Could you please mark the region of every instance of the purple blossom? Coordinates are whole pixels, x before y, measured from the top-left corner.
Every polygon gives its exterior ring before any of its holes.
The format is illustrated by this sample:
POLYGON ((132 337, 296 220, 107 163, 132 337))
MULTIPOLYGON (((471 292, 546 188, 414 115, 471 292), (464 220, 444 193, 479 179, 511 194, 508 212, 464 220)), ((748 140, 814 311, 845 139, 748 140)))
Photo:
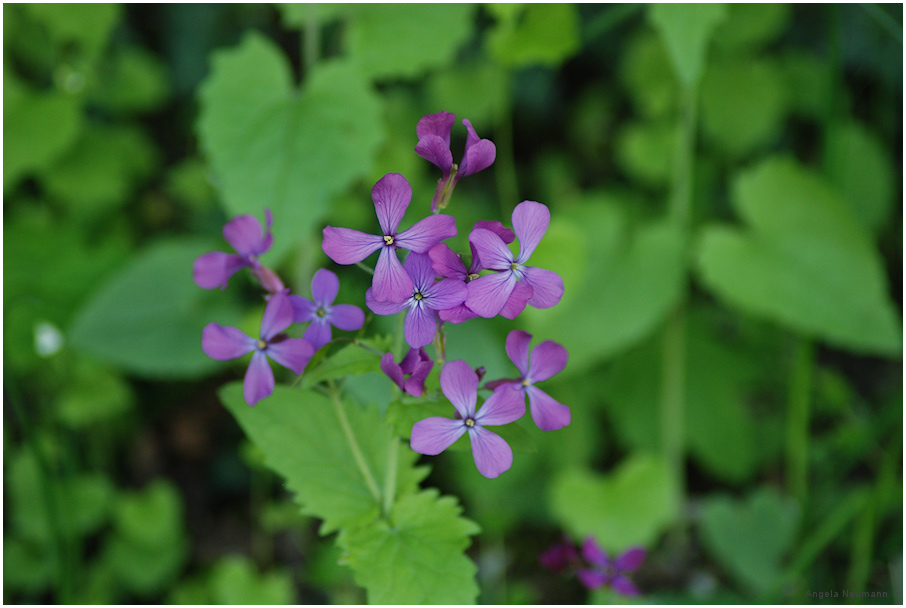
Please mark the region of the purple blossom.
POLYGON ((436 274, 432 267, 431 260, 427 254, 410 253, 405 260, 405 270, 413 286, 410 292, 398 301, 380 302, 375 299, 371 287, 366 292, 366 304, 375 314, 386 315, 395 314, 409 307, 404 326, 404 337, 411 348, 420 348, 430 344, 435 335, 439 320, 437 311, 456 307, 464 301, 467 294, 467 289, 464 283, 454 279, 445 279, 435 282, 436 274))
POLYGON ((558 430, 568 425, 572 419, 569 407, 556 401, 534 384, 548 379, 563 370, 568 360, 568 352, 561 344, 548 340, 539 344, 534 348, 534 352, 530 357, 530 343, 533 335, 521 330, 513 330, 507 335, 506 348, 508 356, 522 375, 517 379, 502 379, 486 383, 485 388, 495 389, 500 386, 509 385, 520 390, 521 394, 528 397, 531 415, 537 426, 544 431, 558 430))
POLYGON ((465 361, 457 360, 446 363, 441 372, 440 381, 443 393, 456 409, 456 418, 431 417, 416 423, 412 430, 410 444, 414 451, 427 455, 437 455, 449 447, 465 433, 469 434, 474 460, 480 473, 487 478, 496 478, 511 467, 513 456, 511 448, 500 436, 484 427, 507 424, 520 418, 525 412, 525 405, 518 392, 509 387, 502 387, 494 392, 476 413, 478 382, 478 375, 465 361))
POLYGON ((389 173, 380 179, 372 188, 372 196, 382 235, 366 234, 357 230, 327 226, 323 230, 322 249, 337 264, 354 264, 363 260, 376 251, 381 249, 374 273, 372 288, 374 300, 381 302, 396 302, 406 298, 412 293, 412 281, 401 265, 395 251, 399 249, 407 249, 417 253, 425 253, 440 241, 456 235, 455 218, 447 215, 428 216, 403 232, 397 233, 397 229, 411 201, 412 191, 408 182, 400 173, 389 173))
POLYGON ((609 585, 619 594, 632 597, 640 595, 639 590, 625 574, 634 571, 640 567, 647 554, 645 549, 641 547, 633 547, 624 552, 614 560, 610 560, 607 554, 591 537, 586 537, 582 547, 582 555, 591 567, 579 569, 577 575, 582 583, 589 589, 595 589, 609 585))
POLYGON ((484 268, 499 271, 494 274, 482 276, 468 284, 469 293, 465 305, 479 315, 488 318, 495 316, 507 305, 510 297, 519 281, 525 281, 534 289, 526 303, 537 308, 548 308, 558 304, 564 292, 563 281, 559 275, 552 271, 525 265, 541 240, 549 225, 550 211, 545 205, 532 201, 522 201, 514 210, 512 215, 513 229, 519 240, 520 248, 518 256, 514 256, 501 237, 488 229, 474 229, 468 237, 480 257, 484 268))
POLYGON ((539 560, 542 566, 555 572, 559 572, 578 562, 578 554, 572 542, 565 538, 564 541, 551 547, 539 556, 539 560))
POLYGON ((399 364, 395 364, 392 352, 385 353, 382 357, 380 363, 381 370, 404 392, 416 397, 420 397, 424 391, 424 383, 434 364, 423 348, 411 348, 399 364))
POLYGON ((211 323, 204 328, 202 338, 202 348, 207 355, 218 360, 232 360, 254 351, 244 382, 244 398, 251 407, 273 393, 275 383, 273 373, 267 360, 269 358, 298 374, 302 373, 315 350, 307 340, 288 338, 282 332, 292 324, 294 313, 287 295, 288 289, 273 295, 268 302, 262 321, 259 340, 253 339, 237 328, 211 323))
POLYGON ((193 263, 193 278, 197 285, 206 289, 220 288, 225 289, 231 276, 244 267, 250 267, 252 272, 259 280, 264 288, 271 293, 277 293, 284 289, 283 283, 276 274, 258 261, 258 257, 269 250, 273 241, 271 230, 273 218, 269 209, 264 209, 268 225, 264 231, 257 219, 250 215, 242 215, 232 219, 223 227, 223 235, 238 254, 229 254, 221 252, 212 252, 201 256, 193 263))
POLYGON ((416 132, 419 140, 415 150, 417 154, 439 167, 443 172, 443 177, 438 182, 431 206, 432 214, 446 207, 457 182, 463 177, 476 173, 490 166, 496 158, 496 147, 490 140, 479 138, 469 120, 465 119, 461 122, 467 127, 467 137, 462 162, 458 165, 454 164, 450 147, 451 131, 456 118, 454 114, 443 111, 425 116, 418 121, 416 132))
POLYGON ((303 336, 317 350, 330 341, 332 336, 331 325, 345 331, 352 331, 360 329, 364 323, 365 314, 359 307, 347 304, 332 305, 339 291, 339 281, 335 273, 326 269, 319 269, 314 275, 311 286, 312 300, 295 295, 288 296, 294 311, 293 323, 311 322, 303 336))

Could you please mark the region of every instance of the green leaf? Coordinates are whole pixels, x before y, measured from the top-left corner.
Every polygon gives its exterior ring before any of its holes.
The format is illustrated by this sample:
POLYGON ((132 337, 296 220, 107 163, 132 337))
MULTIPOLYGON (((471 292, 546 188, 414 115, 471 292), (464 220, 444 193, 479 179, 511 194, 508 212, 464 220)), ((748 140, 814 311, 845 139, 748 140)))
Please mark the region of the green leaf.
POLYGON ((456 63, 445 70, 436 73, 428 79, 427 86, 432 102, 432 107, 444 108, 462 118, 468 118, 481 135, 482 123, 488 124, 494 119, 496 111, 506 103, 507 95, 505 71, 498 65, 490 62, 480 63, 456 63))
POLYGON ((153 111, 165 103, 170 94, 170 84, 166 66, 155 54, 136 46, 130 46, 120 50, 110 58, 110 67, 102 73, 100 82, 91 90, 92 99, 97 103, 117 113, 137 113, 153 111))
POLYGON ((672 59, 676 72, 685 86, 690 87, 697 85, 704 68, 708 44, 715 29, 726 17, 727 12, 724 4, 715 3, 711 4, 652 4, 649 9, 649 19, 660 32, 672 59))
POLYGON ((316 365, 309 364, 302 381, 302 389, 308 389, 325 380, 342 378, 348 375, 361 375, 373 372, 380 372, 380 360, 382 355, 375 351, 385 351, 390 349, 387 339, 367 339, 343 347, 335 353, 316 365))
POLYGON ((714 31, 714 44, 716 48, 733 52, 738 52, 767 46, 783 34, 790 24, 792 16, 791 5, 780 3, 730 3, 726 5, 727 17, 714 31))
POLYGON ((292 85, 290 64, 280 49, 270 40, 257 33, 249 33, 238 47, 214 53, 211 74, 200 87, 201 112, 198 127, 202 146, 210 161, 226 209, 230 215, 250 213, 262 219, 264 208, 270 208, 274 216, 274 249, 268 254, 278 259, 300 240, 321 232, 318 222, 331 198, 368 173, 372 166, 374 153, 382 139, 380 99, 354 67, 339 61, 328 61, 318 65, 300 92, 292 85))
POLYGON ((780 497, 774 490, 759 488, 744 501, 722 496, 710 498, 703 504, 701 513, 702 539, 708 549, 720 563, 724 564, 736 579, 756 592, 765 592, 778 582, 781 573, 780 564, 786 552, 792 548, 799 519, 799 509, 793 500, 780 497))
POLYGON ((54 576, 53 560, 48 558, 47 552, 43 548, 22 540, 5 535, 3 543, 3 582, 5 594, 9 590, 20 590, 34 594, 42 591, 49 587, 53 580, 54 576))
POLYGON ((100 564, 112 572, 117 583, 133 593, 143 596, 154 594, 168 588, 175 582, 189 554, 187 543, 183 537, 179 537, 178 541, 159 546, 149 547, 133 543, 117 535, 111 535, 101 551, 100 564))
POLYGON ((135 374, 148 377, 185 378, 202 376, 224 365, 207 357, 201 349, 200 338, 203 327, 213 321, 232 326, 241 316, 232 301, 220 291, 208 292, 195 285, 192 279, 192 263, 199 256, 214 249, 207 241, 199 240, 159 241, 134 258, 129 265, 108 281, 82 308, 72 323, 69 336, 73 347, 96 356, 135 374))
POLYGON ((487 33, 486 44, 492 56, 501 63, 510 67, 524 67, 535 64, 539 64, 550 67, 556 67, 577 52, 580 47, 578 8, 571 4, 553 4, 547 3, 515 7, 505 15, 498 12, 498 24, 487 33))
POLYGON ((168 481, 156 480, 139 492, 124 493, 119 496, 114 511, 114 520, 118 534, 124 539, 134 544, 149 548, 154 548, 176 543, 182 538, 182 502, 178 489, 168 481))
POLYGON ((634 34, 625 45, 620 63, 620 78, 628 92, 637 111, 649 118, 671 117, 677 104, 679 84, 662 39, 653 32, 645 29, 634 34))
POLYGON ((661 459, 649 455, 637 454, 621 463, 617 469, 605 477, 582 469, 568 469, 555 476, 550 492, 550 505, 555 515, 575 538, 593 535, 602 547, 611 552, 619 552, 633 545, 652 546, 660 534, 679 516, 678 491, 676 480, 672 479, 669 468, 661 459))
POLYGON ((336 20, 343 17, 347 17, 354 13, 357 7, 354 5, 338 3, 276 3, 276 7, 280 12, 284 25, 288 28, 303 28, 305 24, 313 21, 322 25, 336 20))
POLYGON ((739 176, 735 183, 734 202, 740 213, 753 228, 748 232, 721 226, 706 227, 701 236, 698 264, 702 282, 725 302, 746 312, 759 315, 850 350, 897 357, 902 351, 902 337, 896 308, 889 296, 882 261, 867 231, 837 194, 818 177, 789 159, 772 158, 739 176))
POLYGON ((460 517, 461 509, 454 497, 439 497, 434 489, 403 497, 395 504, 389 520, 377 520, 367 525, 343 531, 337 542, 347 550, 347 561, 355 571, 355 581, 368 590, 368 602, 372 604, 466 604, 475 602, 479 591, 474 579, 477 568, 463 553, 470 543, 469 537, 480 532, 475 523, 460 517))
POLYGON ((122 6, 118 4, 86 4, 78 3, 52 4, 35 3, 24 5, 33 18, 42 23, 55 42, 60 45, 70 42, 75 42, 91 55, 100 52, 106 44, 112 30, 119 20, 122 12, 122 6))
MULTIPOLYGON (((268 466, 287 479, 287 489, 296 493, 304 513, 325 520, 320 531, 326 534, 339 528, 374 518, 379 513, 379 507, 357 463, 337 412, 337 405, 322 394, 277 386, 273 395, 251 409, 244 401, 241 383, 231 383, 220 390, 221 400, 236 418, 249 437, 266 454, 268 466)), ((347 403, 342 405, 364 460, 379 490, 383 491, 387 470, 388 452, 393 432, 383 425, 375 408, 364 409, 347 403)), ((415 490, 426 471, 412 468, 418 454, 401 447, 398 454, 396 496, 402 496, 415 490)))
POLYGON ((472 31, 474 5, 466 4, 371 4, 357 5, 355 14, 348 24, 348 47, 350 61, 359 66, 363 74, 374 79, 405 78, 414 78, 426 71, 452 62, 459 47, 465 42, 472 31))
POLYGON ((209 575, 208 586, 212 595, 213 603, 223 605, 271 605, 295 603, 296 595, 291 574, 287 569, 283 568, 265 573, 259 573, 254 563, 247 556, 231 555, 217 562, 209 575))
POLYGON ((665 186, 672 177, 674 164, 673 160, 678 131, 677 126, 673 123, 634 122, 624 124, 616 137, 616 160, 624 171, 633 179, 654 186, 665 186))

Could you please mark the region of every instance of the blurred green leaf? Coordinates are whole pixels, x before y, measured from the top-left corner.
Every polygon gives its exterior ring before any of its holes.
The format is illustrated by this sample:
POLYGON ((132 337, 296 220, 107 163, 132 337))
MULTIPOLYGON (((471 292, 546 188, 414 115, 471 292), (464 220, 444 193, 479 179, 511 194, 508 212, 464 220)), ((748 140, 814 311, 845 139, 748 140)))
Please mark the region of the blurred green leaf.
POLYGON ((280 11, 285 26, 289 28, 300 28, 311 21, 321 24, 329 23, 343 17, 347 17, 355 13, 357 6, 346 3, 275 3, 276 8, 280 11))
POLYGON ((120 4, 46 3, 32 3, 23 5, 32 17, 44 25, 54 41, 59 45, 70 42, 74 42, 90 54, 98 54, 106 44, 112 30, 119 20, 123 9, 120 4))
POLYGON ((551 487, 549 500, 554 514, 574 537, 594 536, 602 547, 611 552, 620 552, 634 545, 653 546, 661 532, 678 517, 680 506, 677 502, 678 489, 668 467, 660 458, 639 453, 625 460, 612 472, 605 476, 580 469, 568 469, 557 474, 551 487))
POLYGON ((685 86, 690 87, 697 84, 704 68, 707 52, 708 44, 716 27, 726 18, 727 10, 724 4, 715 3, 711 4, 655 4, 650 6, 648 15, 651 22, 660 32, 672 59, 676 72, 685 86))
POLYGON ((129 46, 119 50, 111 56, 109 65, 102 67, 97 86, 92 88, 91 97, 96 103, 117 113, 139 113, 152 111, 161 107, 167 100, 170 94, 170 85, 167 67, 156 54, 137 46, 129 46))
POLYGON ((291 573, 287 569, 283 568, 260 574, 253 562, 246 556, 232 555, 217 561, 210 574, 208 584, 213 601, 212 603, 224 605, 260 605, 295 604, 296 596, 291 573))
POLYGON ((165 590, 175 582, 189 554, 189 550, 184 538, 180 536, 177 541, 157 546, 145 546, 131 542, 117 535, 108 536, 99 559, 104 566, 110 570, 118 584, 127 590, 140 596, 148 596, 165 590))
POLYGON ((733 577, 756 592, 765 592, 777 583, 781 573, 780 564, 786 552, 792 548, 799 520, 799 509, 794 501, 782 497, 770 488, 758 488, 743 501, 723 496, 718 496, 707 499, 702 506, 701 519, 702 540, 716 559, 725 566, 733 577))
POLYGON ((517 68, 538 64, 550 67, 556 67, 577 52, 580 48, 579 25, 579 15, 574 4, 566 4, 549 3, 545 4, 530 4, 522 6, 512 5, 505 11, 497 11, 498 24, 487 33, 486 45, 492 56, 501 63, 507 66, 517 68))
POLYGON ((125 540, 138 545, 152 548, 178 543, 182 535, 182 501, 178 489, 168 481, 156 480, 148 485, 139 492, 131 492, 120 494, 117 498, 114 513, 114 520, 117 531, 125 540))
POLYGON ((176 241, 159 241, 133 258, 129 265, 108 281, 82 308, 73 321, 69 336, 73 347, 99 357, 132 373, 148 377, 185 378, 202 376, 224 365, 209 358, 201 350, 200 338, 203 327, 213 321, 232 326, 239 318, 239 313, 232 301, 221 292, 209 293, 195 285, 192 279, 192 263, 199 256, 214 249, 206 240, 180 240, 176 241))
POLYGON ((867 231, 843 201, 820 178, 789 159, 772 158, 739 176, 735 183, 734 204, 754 230, 744 231, 722 226, 711 226, 703 230, 699 251, 699 275, 704 285, 729 304, 749 313, 760 315, 854 351, 898 357, 902 349, 902 336, 896 309, 888 294, 882 261, 867 231))
POLYGON ((370 170, 374 153, 382 138, 380 99, 354 67, 340 61, 323 62, 311 73, 301 92, 292 85, 290 64, 283 53, 272 41, 257 33, 249 33, 238 47, 214 53, 211 74, 200 87, 201 114, 198 123, 201 144, 209 159, 227 211, 230 215, 249 213, 261 218, 265 207, 274 213, 274 247, 268 255, 278 259, 300 240, 321 232, 318 223, 325 211, 328 201, 370 170))
POLYGON ((8 590, 19 590, 31 593, 38 593, 46 589, 53 581, 53 560, 48 558, 46 550, 29 542, 9 536, 8 530, 4 536, 3 547, 3 578, 4 594, 8 590))
POLYGON ((780 55, 780 64, 784 74, 786 94, 790 105, 790 110, 808 118, 822 122, 828 120, 836 110, 834 106, 836 80, 831 60, 811 52, 789 49, 780 55))
POLYGON ((672 67, 663 40, 649 29, 634 33, 625 45, 620 64, 620 77, 638 112, 647 117, 656 118, 669 116, 676 106, 678 95, 679 83, 672 67))
POLYGON ((717 26, 714 32, 714 44, 716 48, 733 52, 743 51, 767 46, 783 34, 790 24, 792 12, 790 4, 776 3, 728 3, 726 7, 727 11, 727 18, 717 26))
POLYGON ((427 79, 427 88, 432 102, 430 107, 447 110, 455 114, 461 119, 469 119, 481 134, 481 125, 489 123, 495 118, 495 113, 506 103, 508 92, 506 88, 507 76, 500 66, 490 61, 480 63, 456 63, 444 70, 434 73, 427 79))
POLYGON ((432 489, 398 499, 388 520, 379 519, 367 525, 343 531, 337 542, 346 549, 348 562, 354 570, 356 582, 368 589, 368 602, 374 604, 424 604, 441 603, 464 604, 475 602, 479 590, 475 580, 476 567, 463 553, 470 543, 469 537, 480 531, 472 521, 460 517, 461 508, 454 497, 439 497, 438 492, 432 489))
POLYGON ((670 123, 630 122, 624 124, 617 135, 615 145, 616 160, 624 171, 633 179, 654 186, 665 186, 671 179, 673 172, 675 151, 678 133, 677 125, 670 123))
POLYGON ((378 4, 356 4, 356 13, 349 22, 347 35, 349 55, 349 60, 360 68, 363 74, 373 79, 414 78, 426 71, 452 62, 458 49, 472 32, 474 5, 437 3, 378 4))

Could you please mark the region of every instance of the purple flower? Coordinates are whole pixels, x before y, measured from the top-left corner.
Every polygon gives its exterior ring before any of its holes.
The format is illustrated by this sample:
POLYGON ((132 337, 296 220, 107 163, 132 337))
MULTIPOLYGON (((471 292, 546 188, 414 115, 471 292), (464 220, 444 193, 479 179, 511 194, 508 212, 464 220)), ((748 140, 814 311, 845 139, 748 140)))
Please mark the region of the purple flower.
POLYGON ((590 537, 586 537, 582 547, 582 554, 585 560, 590 564, 591 568, 578 570, 577 575, 582 583, 589 589, 595 589, 609 585, 618 593, 625 596, 637 596, 641 593, 634 584, 625 574, 634 571, 639 568, 646 556, 646 550, 641 547, 634 547, 627 550, 614 560, 610 560, 605 551, 590 537))
POLYGON ((272 244, 271 226, 273 219, 270 209, 265 209, 267 227, 265 232, 256 218, 250 215, 242 215, 232 219, 224 226, 223 236, 233 247, 237 254, 229 254, 221 252, 213 252, 201 256, 193 263, 193 278, 197 285, 206 289, 220 288, 225 289, 231 276, 244 267, 250 267, 252 272, 259 280, 264 288, 271 293, 277 293, 284 289, 283 283, 276 274, 258 261, 258 257, 268 251, 272 244))
POLYGON ((388 352, 383 355, 380 362, 381 370, 404 392, 416 397, 420 397, 424 391, 424 383, 434 364, 423 348, 411 348, 399 364, 395 363, 392 353, 388 352))
POLYGON ((518 392, 509 387, 502 387, 494 392, 476 413, 478 382, 478 375, 465 361, 457 360, 446 363, 441 372, 440 381, 443 393, 456 409, 457 417, 452 419, 440 417, 427 418, 415 424, 412 430, 410 444, 414 451, 427 455, 437 455, 450 446, 465 433, 469 434, 474 460, 480 473, 487 478, 496 478, 511 467, 513 457, 511 447, 499 436, 484 427, 507 424, 520 418, 525 412, 525 405, 518 392))
POLYGON ((518 281, 526 281, 534 290, 526 303, 537 308, 548 308, 558 304, 564 292, 563 280, 555 272, 525 265, 546 232, 550 219, 550 212, 545 205, 532 201, 525 201, 516 206, 512 215, 513 227, 520 244, 519 254, 515 257, 499 235, 486 229, 474 229, 468 237, 478 254, 484 267, 499 272, 480 277, 468 284, 469 293, 465 305, 479 315, 488 318, 495 316, 505 307, 518 281))
POLYGON ((267 360, 269 358, 298 374, 302 373, 315 350, 307 340, 287 338, 282 332, 291 325, 294 313, 285 290, 274 294, 268 301, 262 321, 259 340, 251 338, 239 329, 212 323, 203 328, 202 347, 207 355, 218 360, 228 360, 237 358, 254 351, 244 382, 244 396, 247 403, 251 406, 272 394, 275 385, 273 373, 267 360))
POLYGON ((443 111, 422 117, 417 124, 417 135, 419 140, 415 150, 417 154, 439 167, 443 172, 443 177, 439 179, 435 194, 432 200, 431 210, 433 214, 446 207, 457 182, 463 177, 479 172, 493 164, 496 156, 496 147, 490 140, 479 138, 468 119, 462 121, 468 132, 462 162, 458 165, 454 165, 450 145, 451 132, 456 115, 443 111))
POLYGON ((346 331, 360 330, 364 323, 364 312, 357 306, 345 304, 333 305, 339 289, 339 282, 335 273, 326 269, 319 269, 314 275, 311 286, 312 300, 294 295, 288 296, 294 311, 293 323, 311 322, 303 336, 316 350, 331 341, 331 325, 346 331))
POLYGON ((539 556, 540 563, 546 568, 555 572, 559 572, 578 562, 578 555, 574 546, 567 538, 564 541, 551 547, 539 556))
POLYGON ((568 353, 564 347, 550 340, 537 344, 530 358, 530 343, 533 335, 521 330, 513 330, 508 335, 506 342, 506 350, 510 359, 521 373, 521 378, 514 380, 504 379, 486 383, 485 388, 495 389, 500 386, 509 385, 520 390, 522 394, 528 397, 532 418, 540 429, 546 431, 557 430, 570 424, 571 416, 569 407, 556 401, 546 393, 533 385, 550 378, 564 369, 568 359, 568 353))
POLYGON ((415 253, 410 253, 405 260, 405 270, 413 286, 411 291, 398 301, 382 302, 375 300, 372 287, 366 291, 366 305, 377 314, 386 315, 396 314, 408 307, 409 311, 404 322, 404 337, 411 348, 420 348, 430 344, 435 335, 438 321, 437 311, 455 307, 463 302, 467 294, 467 289, 464 283, 454 279, 444 279, 435 283, 436 275, 428 255, 415 253))
POLYGON ((399 248, 410 250, 417 253, 426 253, 429 249, 442 240, 456 235, 455 218, 447 215, 436 215, 425 218, 403 232, 397 233, 397 229, 410 203, 412 194, 411 186, 401 174, 389 173, 380 179, 372 188, 372 196, 382 235, 371 235, 352 229, 327 226, 323 230, 322 249, 337 264, 354 264, 363 260, 377 250, 381 250, 374 273, 372 288, 374 299, 381 302, 395 302, 407 298, 412 292, 412 282, 400 263, 395 252, 399 248))

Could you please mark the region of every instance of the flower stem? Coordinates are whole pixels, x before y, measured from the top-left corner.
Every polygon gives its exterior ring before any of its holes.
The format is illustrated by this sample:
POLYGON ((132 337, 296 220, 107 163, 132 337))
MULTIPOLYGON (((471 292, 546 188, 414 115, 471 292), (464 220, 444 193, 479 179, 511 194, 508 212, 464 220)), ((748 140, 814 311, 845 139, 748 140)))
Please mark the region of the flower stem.
POLYGON ((381 495, 372 473, 365 460, 358 443, 354 435, 343 405, 336 387, 333 380, 328 380, 329 392, 342 428, 353 454, 354 458, 370 492, 377 503, 381 505, 381 495))
POLYGON ((788 487, 792 494, 799 502, 801 510, 805 508, 807 495, 808 459, 810 416, 809 407, 814 361, 814 347, 812 341, 805 337, 799 337, 789 390, 786 432, 787 480, 788 487))
POLYGON ((389 517, 395 499, 398 453, 400 440, 398 436, 394 436, 391 441, 388 452, 388 458, 384 494, 383 513, 385 517, 389 517))
POLYGON ((497 166, 495 172, 500 210, 503 217, 508 217, 517 203, 518 191, 518 182, 514 154, 512 116, 513 74, 509 69, 505 69, 504 86, 505 98, 495 112, 495 131, 494 135, 497 151, 496 162, 497 166))

